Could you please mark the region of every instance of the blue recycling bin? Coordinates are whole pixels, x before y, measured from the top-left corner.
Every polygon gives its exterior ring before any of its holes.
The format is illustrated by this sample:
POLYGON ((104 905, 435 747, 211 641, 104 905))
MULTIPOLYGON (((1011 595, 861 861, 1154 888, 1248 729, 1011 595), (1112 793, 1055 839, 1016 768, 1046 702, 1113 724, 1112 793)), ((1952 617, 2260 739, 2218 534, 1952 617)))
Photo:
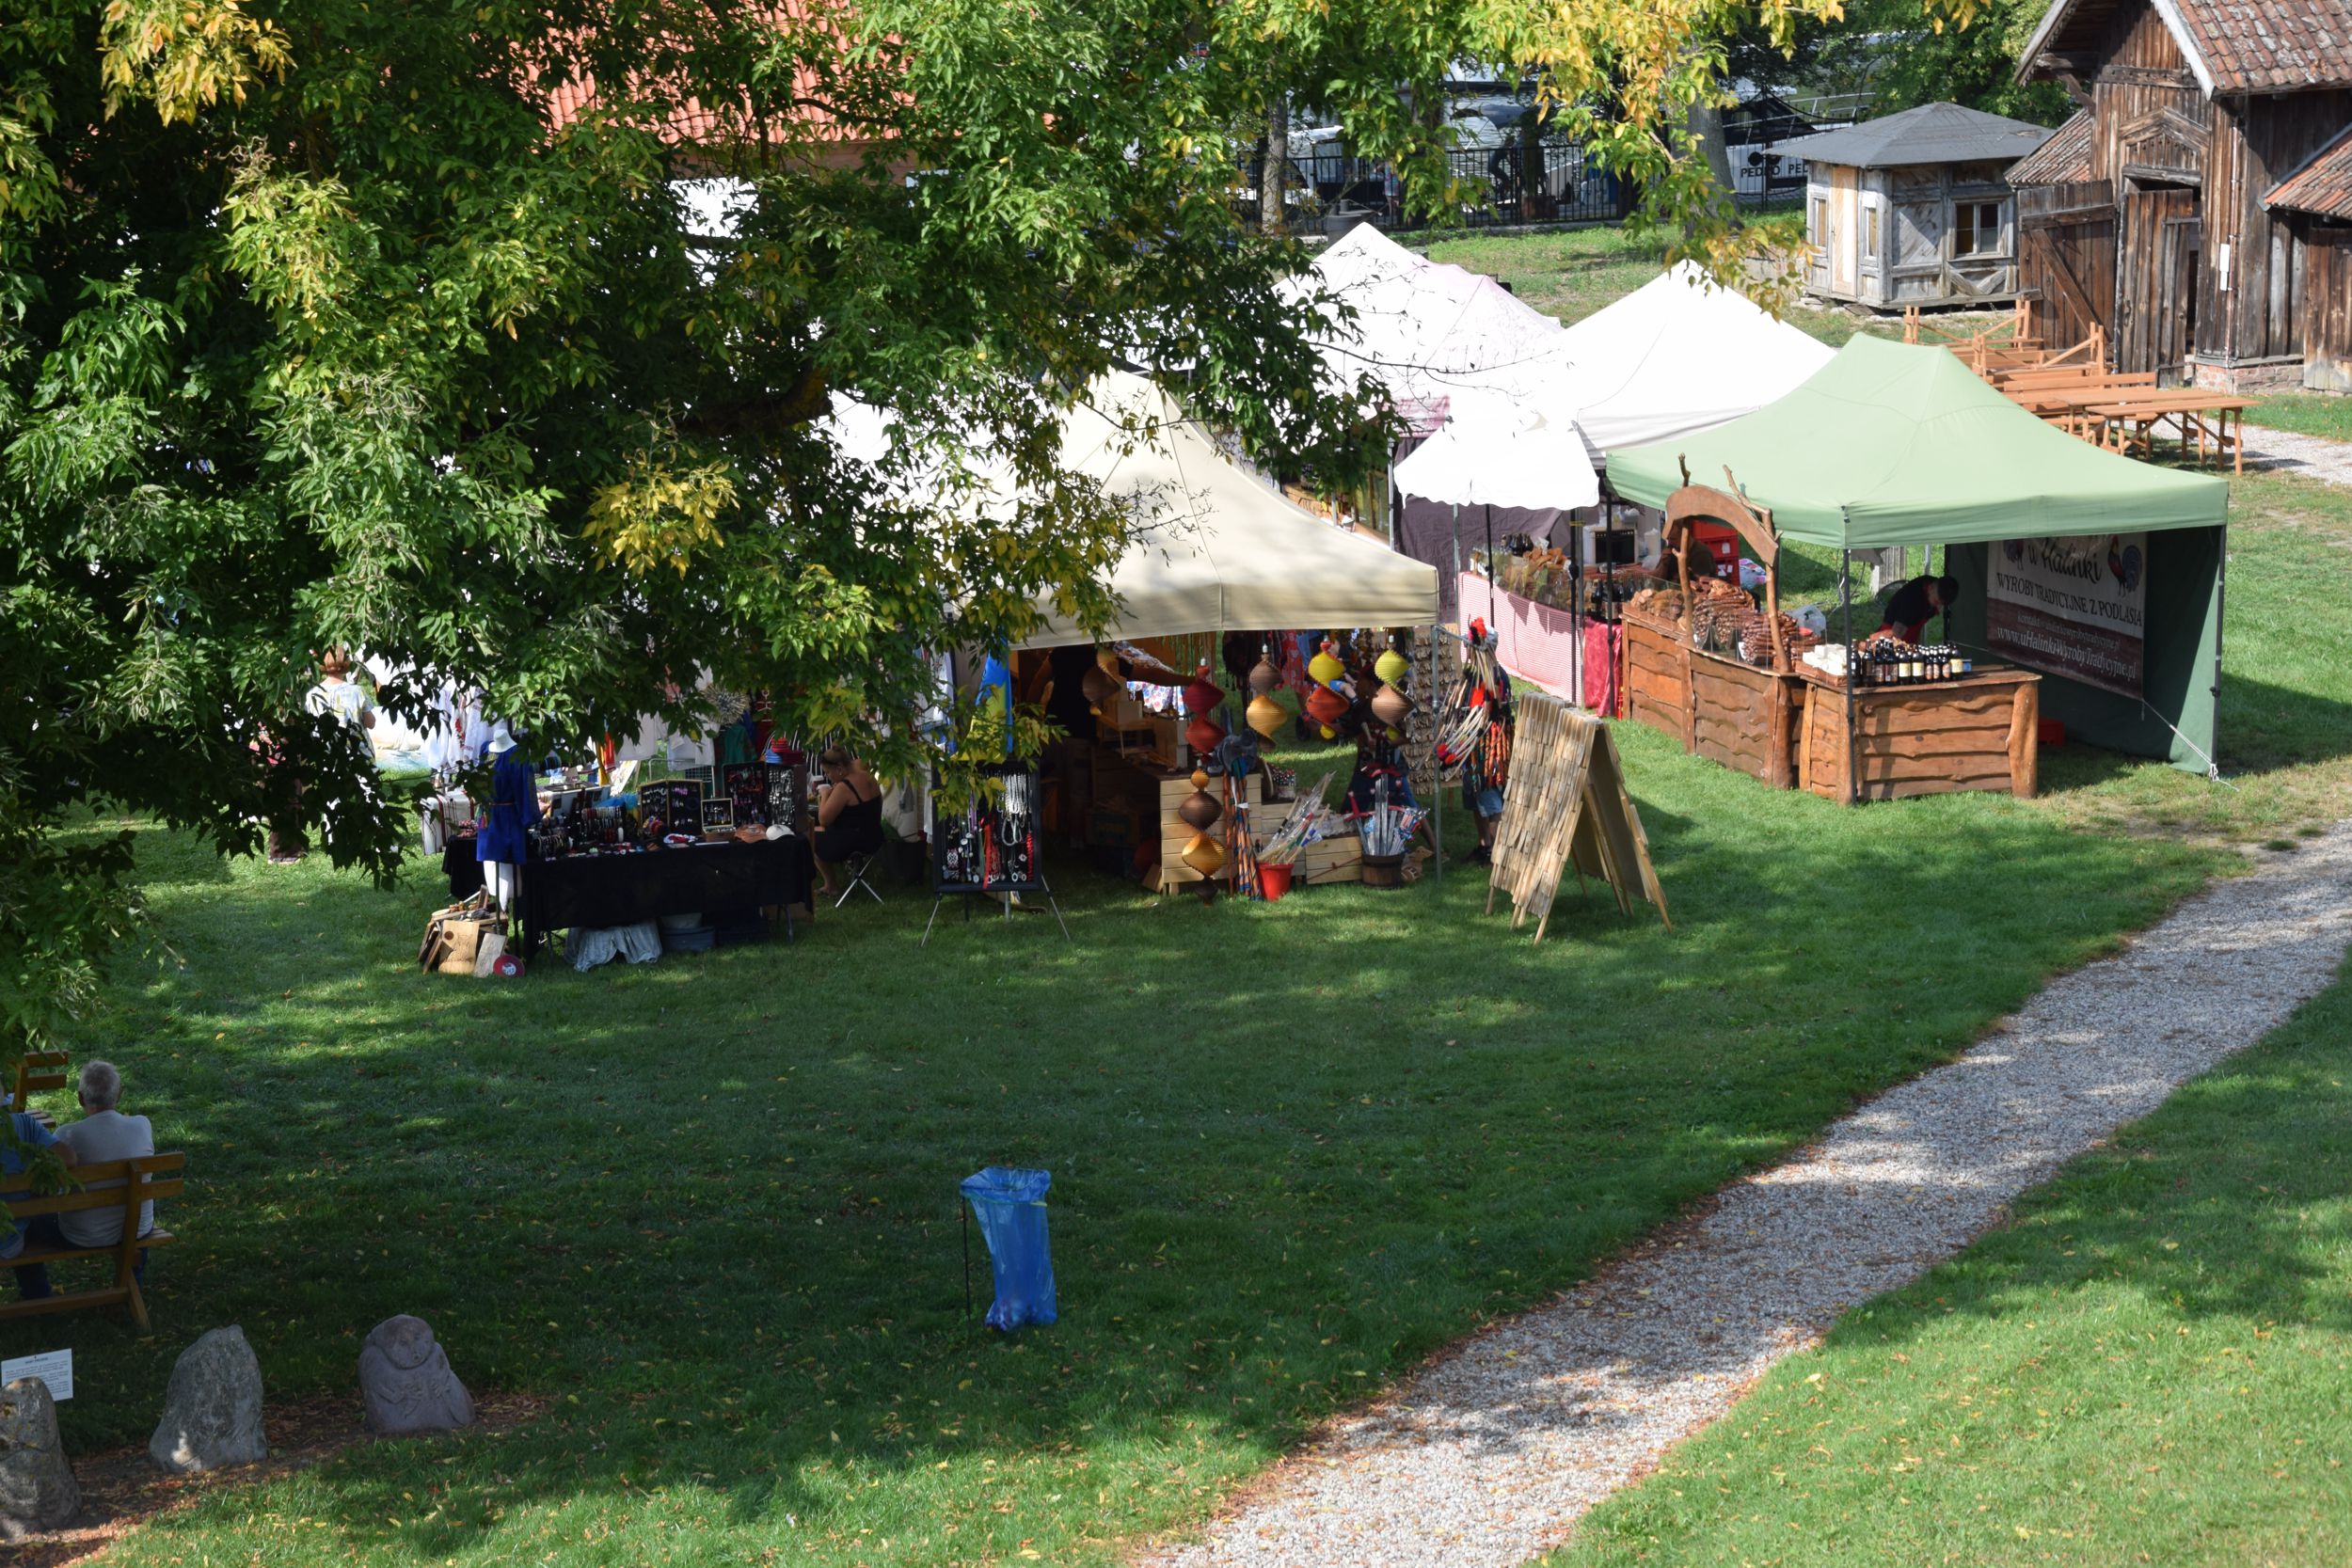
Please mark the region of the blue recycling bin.
POLYGON ((1051 1265, 1044 1196, 1051 1184, 1050 1172, 992 1165, 964 1180, 960 1186, 977 1222, 992 1260, 995 1296, 984 1319, 990 1326, 1009 1333, 1030 1324, 1052 1324, 1057 1319, 1055 1285, 1051 1265))

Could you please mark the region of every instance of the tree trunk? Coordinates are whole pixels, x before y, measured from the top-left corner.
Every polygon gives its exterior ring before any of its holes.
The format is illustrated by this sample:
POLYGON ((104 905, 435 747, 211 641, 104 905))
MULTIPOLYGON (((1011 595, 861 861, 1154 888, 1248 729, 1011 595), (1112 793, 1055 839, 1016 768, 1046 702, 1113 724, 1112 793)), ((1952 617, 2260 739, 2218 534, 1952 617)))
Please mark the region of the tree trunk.
POLYGON ((1688 108, 1687 128, 1700 145, 1700 150, 1725 201, 1732 199, 1734 191, 1733 177, 1727 148, 1724 144, 1722 108, 1713 102, 1695 102, 1688 108))
POLYGON ((1289 118, 1286 94, 1278 89, 1268 101, 1266 119, 1266 154, 1260 184, 1260 225, 1262 232, 1271 235, 1282 233, 1285 229, 1285 197, 1288 181, 1289 118))

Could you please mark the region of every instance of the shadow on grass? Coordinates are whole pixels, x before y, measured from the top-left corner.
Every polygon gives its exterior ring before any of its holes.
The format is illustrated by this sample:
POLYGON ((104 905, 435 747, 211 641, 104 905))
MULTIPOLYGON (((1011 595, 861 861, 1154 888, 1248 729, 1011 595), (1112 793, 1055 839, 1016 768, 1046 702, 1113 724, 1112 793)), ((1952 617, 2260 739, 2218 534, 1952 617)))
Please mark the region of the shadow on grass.
MULTIPOLYGON (((201 1327, 242 1321, 278 1391, 345 1389, 366 1328, 395 1310, 430 1318, 466 1377, 559 1396, 545 1428, 443 1449, 382 1447, 274 1489, 277 1505, 331 1523, 331 1551, 454 1554, 482 1540, 547 1528, 660 1550, 660 1487, 717 1539, 799 1520, 811 1559, 850 1560, 881 1536, 925 1541, 913 1561, 1017 1550, 1099 1558, 1114 1537, 1184 1519, 1311 1424, 1491 1316, 1543 1298, 1720 1183, 1803 1141, 1856 1101, 1948 1056, 2045 978, 2154 916, 2211 862, 2176 847, 2073 836, 2005 799, 1955 797, 1856 814, 1758 786, 1621 727, 1677 929, 1567 888, 1544 944, 1508 934, 1472 874, 1399 891, 1313 887, 1273 906, 1147 900, 1120 882, 1058 874, 1074 942, 1044 919, 951 921, 919 950, 925 895, 820 918, 803 941, 582 975, 548 966, 510 986, 416 975, 404 963, 437 891, 430 878, 386 896, 319 869, 241 868, 224 888, 159 834, 147 851, 185 969, 140 990, 104 1028, 161 1139, 192 1154, 181 1247, 159 1262, 156 1339, 87 1318, 69 1330, 87 1370, 66 1422, 73 1444, 143 1439, 171 1358, 201 1327), (989 1162, 1049 1167, 1062 1323, 1005 1344, 964 1318, 956 1180, 989 1162)), ((178 1536, 238 1535, 241 1513, 221 1504, 167 1528, 178 1536)))

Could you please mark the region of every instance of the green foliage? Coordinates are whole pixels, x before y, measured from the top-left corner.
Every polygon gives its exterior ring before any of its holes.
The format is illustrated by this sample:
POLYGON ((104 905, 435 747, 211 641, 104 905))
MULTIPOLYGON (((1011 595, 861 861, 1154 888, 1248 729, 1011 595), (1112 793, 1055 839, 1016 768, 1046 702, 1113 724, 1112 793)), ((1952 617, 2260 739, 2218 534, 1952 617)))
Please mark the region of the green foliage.
POLYGON ((2014 76, 2023 49, 2048 8, 2049 0, 1986 0, 1971 21, 1931 24, 1915 0, 1857 0, 1842 37, 1824 45, 1820 56, 1826 66, 1864 74, 1876 90, 1877 111, 1883 114, 1940 100, 2033 122, 2057 125, 2074 112, 2062 88, 2047 81, 2018 84, 2014 76))

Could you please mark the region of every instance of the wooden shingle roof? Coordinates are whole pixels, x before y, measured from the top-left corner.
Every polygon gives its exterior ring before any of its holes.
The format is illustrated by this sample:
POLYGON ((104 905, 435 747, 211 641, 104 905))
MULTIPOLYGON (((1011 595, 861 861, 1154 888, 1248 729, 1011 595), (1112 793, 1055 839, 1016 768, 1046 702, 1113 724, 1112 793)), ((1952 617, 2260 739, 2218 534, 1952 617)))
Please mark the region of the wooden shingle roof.
POLYGON ((2007 172, 2007 182, 2013 186, 2044 186, 2084 182, 2090 178, 2090 157, 2093 142, 2093 118, 2089 110, 2081 110, 2067 120, 2042 145, 2015 163, 2007 172))

